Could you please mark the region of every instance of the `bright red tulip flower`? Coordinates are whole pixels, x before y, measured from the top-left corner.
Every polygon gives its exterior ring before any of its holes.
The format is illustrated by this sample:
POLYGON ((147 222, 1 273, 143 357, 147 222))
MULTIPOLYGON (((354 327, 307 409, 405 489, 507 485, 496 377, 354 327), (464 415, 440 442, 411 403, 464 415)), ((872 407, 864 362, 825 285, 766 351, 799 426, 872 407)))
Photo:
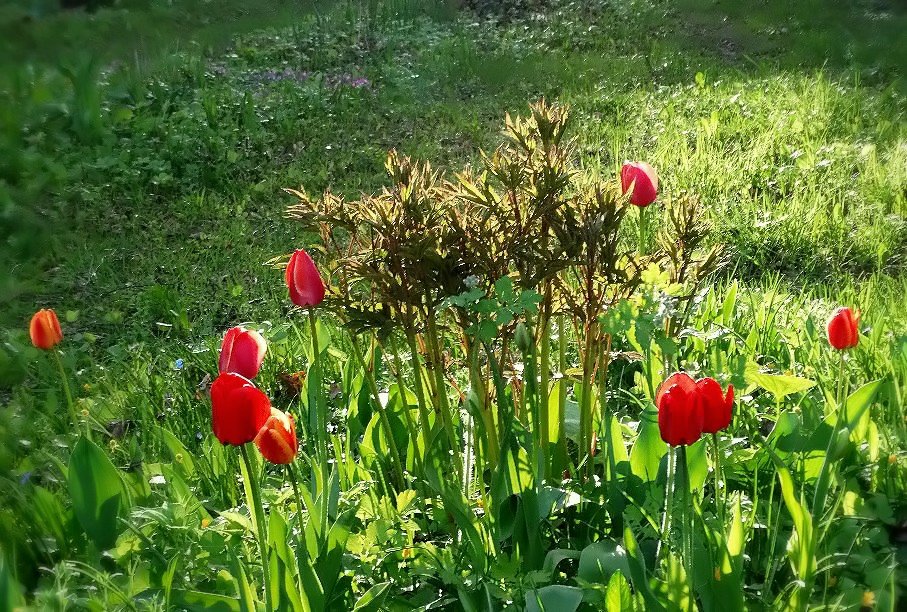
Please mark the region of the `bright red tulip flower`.
POLYGON ((29 330, 31 341, 35 347, 45 350, 50 350, 62 340, 63 336, 58 317, 53 309, 41 309, 33 315, 29 326, 29 330))
POLYGON ((211 387, 212 415, 212 428, 215 435, 222 444, 238 446, 253 441, 272 413, 269 398, 247 378, 235 373, 224 373, 219 375, 211 387))
POLYGON ((297 249, 291 257, 286 270, 286 282, 289 289, 290 297, 295 305, 305 308, 317 306, 323 301, 325 294, 325 286, 321 277, 311 258, 305 250, 297 249))
POLYGON ((855 313, 850 308, 844 307, 839 307, 832 315, 827 324, 827 331, 829 343, 837 350, 843 350, 855 347, 859 341, 859 328, 860 312, 855 313))
POLYGON ((264 338, 256 331, 237 326, 227 332, 222 343, 219 361, 219 373, 233 372, 249 379, 255 378, 258 374, 267 349, 267 344, 264 338))
POLYGON ((255 438, 254 442, 265 459, 274 464, 288 464, 296 457, 298 450, 298 444, 295 427, 295 422, 292 416, 272 407, 270 416, 255 438))
POLYGON ((658 409, 658 421, 661 437, 668 444, 672 446, 691 445, 700 439, 703 429, 703 405, 699 398, 696 382, 688 375, 684 373, 676 373, 663 382, 656 395, 656 405, 658 409))
POLYGON ((645 207, 653 203, 657 197, 658 187, 658 178, 655 169, 646 162, 632 162, 628 161, 621 167, 621 178, 622 190, 625 195, 632 188, 630 199, 631 204, 641 207, 645 207))
POLYGON ((734 399, 734 390, 732 385, 728 386, 727 394, 725 395, 720 384, 712 378, 702 378, 695 383, 699 400, 702 404, 703 416, 703 433, 709 433, 713 434, 726 428, 731 424, 734 399))

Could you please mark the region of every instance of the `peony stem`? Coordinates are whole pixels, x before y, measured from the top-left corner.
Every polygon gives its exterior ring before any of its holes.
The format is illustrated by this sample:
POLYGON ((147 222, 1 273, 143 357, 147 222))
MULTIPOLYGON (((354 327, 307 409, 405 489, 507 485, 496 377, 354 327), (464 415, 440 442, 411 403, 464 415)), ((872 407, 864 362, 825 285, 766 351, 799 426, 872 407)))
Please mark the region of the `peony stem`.
POLYGON ((354 354, 361 367, 370 392, 376 404, 376 408, 387 438, 388 445, 399 485, 403 489, 406 485, 401 457, 394 437, 390 420, 385 406, 381 403, 380 394, 374 374, 366 362, 355 335, 351 331, 349 335, 354 354))

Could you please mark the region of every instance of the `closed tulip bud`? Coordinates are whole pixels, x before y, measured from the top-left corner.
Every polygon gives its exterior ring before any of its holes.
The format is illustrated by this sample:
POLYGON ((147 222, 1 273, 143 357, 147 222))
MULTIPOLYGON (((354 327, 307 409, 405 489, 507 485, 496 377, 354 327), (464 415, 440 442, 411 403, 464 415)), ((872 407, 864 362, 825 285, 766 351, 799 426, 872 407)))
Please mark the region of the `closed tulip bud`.
POLYGON ((525 323, 521 321, 517 324, 514 335, 516 344, 519 350, 525 355, 530 353, 534 345, 534 340, 525 323))
POLYGON ((859 312, 854 313, 850 308, 842 307, 834 311, 827 324, 827 331, 829 343, 837 350, 843 350, 855 347, 859 341, 859 324, 860 316, 859 312))
POLYGON ((670 377, 660 386, 656 396, 656 405, 658 409, 658 421, 660 433, 663 441, 672 446, 690 445, 698 441, 701 436, 703 428, 703 413, 702 404, 698 397, 696 383, 691 377, 684 373, 676 373, 670 377))
POLYGON ((222 444, 238 446, 253 441, 271 414, 271 408, 269 398, 249 380, 237 373, 223 373, 218 376, 211 387, 212 417, 212 428, 215 435, 222 444))
POLYGON ((292 302, 298 306, 305 308, 317 306, 323 301, 325 294, 325 286, 320 275, 311 258, 305 250, 297 249, 291 257, 286 270, 286 281, 292 302))
POLYGON ((264 458, 268 461, 275 464, 288 464, 296 457, 298 450, 298 444, 293 416, 272 407, 270 416, 259 431, 254 440, 256 445, 264 458))
POLYGON ((30 338, 34 346, 40 349, 46 350, 50 350, 62 340, 63 336, 58 317, 53 309, 41 309, 33 315, 29 327, 30 338))
POLYGON ((249 379, 255 378, 258 374, 267 349, 267 344, 263 337, 256 331, 237 326, 227 332, 222 343, 219 361, 219 373, 233 372, 249 379))
POLYGON ((630 200, 631 204, 641 207, 645 207, 653 203, 657 197, 658 187, 658 180, 656 171, 646 162, 628 162, 621 167, 621 176, 622 192, 625 194, 632 189, 630 200))
POLYGON ((734 393, 733 386, 729 385, 726 396, 717 380, 710 378, 704 378, 697 381, 696 386, 699 399, 702 404, 703 414, 703 432, 713 434, 728 427, 732 420, 732 411, 734 399, 734 393))

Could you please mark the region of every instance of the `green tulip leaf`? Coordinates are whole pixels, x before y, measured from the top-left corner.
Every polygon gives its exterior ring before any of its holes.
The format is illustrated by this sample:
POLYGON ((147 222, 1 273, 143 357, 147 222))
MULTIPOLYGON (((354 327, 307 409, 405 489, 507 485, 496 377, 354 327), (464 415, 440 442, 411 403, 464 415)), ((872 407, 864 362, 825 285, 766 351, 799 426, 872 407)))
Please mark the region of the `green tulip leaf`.
POLYGON ((583 591, 576 587, 557 585, 551 585, 542 588, 528 591, 525 597, 525 612, 574 612, 583 601, 583 591))
POLYGON ((640 478, 645 482, 651 482, 657 478, 661 461, 667 451, 667 446, 661 438, 657 420, 657 412, 651 406, 641 417, 639 433, 630 453, 629 459, 632 473, 640 478))
POLYGON ((611 577, 608 583, 605 598, 605 610, 608 612, 624 612, 633 611, 635 608, 630 586, 623 574, 619 572, 615 572, 611 577))
POLYGON ((382 609, 383 604, 389 590, 391 582, 383 582, 373 586, 364 593, 357 601, 353 608, 353 612, 377 612, 382 609))
POLYGON ((629 576, 629 568, 626 551, 616 542, 612 540, 604 540, 588 545, 581 553, 577 575, 580 580, 591 583, 606 584, 614 573, 618 572, 629 576))
POLYGON ((114 546, 119 530, 119 518, 125 514, 128 504, 124 485, 117 470, 102 449, 84 437, 76 443, 71 456, 69 465, 68 484, 75 514, 82 528, 99 549, 106 550, 114 546))
POLYGON ((746 366, 745 377, 748 385, 754 385, 761 388, 775 396, 777 401, 789 395, 805 391, 811 388, 816 384, 815 381, 791 375, 775 374, 768 374, 760 371, 758 364, 750 363, 746 366))

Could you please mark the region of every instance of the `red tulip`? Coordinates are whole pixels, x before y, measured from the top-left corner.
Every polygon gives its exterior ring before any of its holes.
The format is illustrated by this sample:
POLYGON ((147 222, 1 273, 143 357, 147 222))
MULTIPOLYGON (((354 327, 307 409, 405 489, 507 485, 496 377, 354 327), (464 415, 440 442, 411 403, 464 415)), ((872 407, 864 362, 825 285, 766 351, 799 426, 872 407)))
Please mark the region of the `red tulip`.
POLYGON ((253 441, 269 417, 271 409, 269 398, 246 378, 236 373, 223 373, 218 376, 211 387, 212 415, 212 428, 215 435, 223 445, 240 445, 253 441))
POLYGON ((321 277, 311 258, 305 250, 297 249, 292 256, 286 270, 286 282, 289 289, 290 297, 294 304, 304 308, 316 306, 321 303, 325 295, 325 287, 321 277))
POLYGON ((839 307, 832 315, 827 324, 827 328, 828 340, 833 347, 838 350, 843 350, 855 347, 859 341, 859 324, 860 316, 859 312, 855 313, 849 308, 843 307, 839 307))
POLYGON ((631 204, 642 207, 646 207, 654 202, 657 196, 658 186, 658 179, 656 171, 647 162, 625 162, 621 169, 621 178, 622 190, 625 195, 632 188, 630 199, 631 204))
POLYGON ((272 407, 270 416, 259 431, 254 440, 263 457, 270 462, 276 464, 287 464, 293 461, 298 451, 298 444, 293 416, 272 407))
POLYGON ((716 433, 728 427, 732 420, 732 412, 734 397, 733 385, 729 385, 726 396, 717 380, 710 378, 704 378, 697 381, 696 385, 698 397, 702 405, 703 415, 703 433, 716 433))
POLYGON ((227 332, 222 343, 219 364, 219 373, 233 372, 250 379, 256 377, 259 371, 267 349, 267 344, 263 337, 256 331, 237 326, 227 332))
POLYGON ((63 336, 58 317, 53 309, 41 309, 33 315, 29 327, 30 338, 34 346, 40 349, 46 350, 50 350, 62 340, 63 336))
POLYGON ((703 406, 700 400, 695 381, 685 373, 677 373, 668 378, 660 387, 656 395, 656 405, 658 409, 658 421, 661 437, 668 444, 674 446, 694 444, 701 436, 703 425, 703 406))

